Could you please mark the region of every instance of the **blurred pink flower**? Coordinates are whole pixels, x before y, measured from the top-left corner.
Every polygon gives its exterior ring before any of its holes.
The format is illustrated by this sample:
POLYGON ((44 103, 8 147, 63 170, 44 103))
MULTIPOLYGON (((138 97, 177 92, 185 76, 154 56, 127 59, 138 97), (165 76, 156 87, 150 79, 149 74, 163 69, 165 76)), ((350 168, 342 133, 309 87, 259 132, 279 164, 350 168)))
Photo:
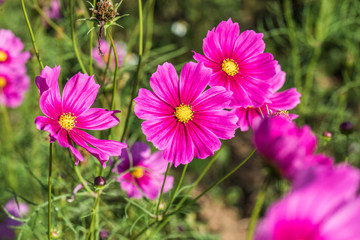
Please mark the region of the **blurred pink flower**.
POLYGON ((235 113, 239 119, 237 123, 242 131, 247 131, 249 127, 252 127, 254 123, 257 119, 267 117, 276 114, 283 114, 291 120, 295 119, 298 116, 294 114, 289 114, 285 111, 295 108, 300 102, 300 98, 301 94, 297 92, 295 88, 291 88, 281 92, 276 92, 285 84, 285 72, 281 71, 281 66, 278 64, 276 67, 276 75, 268 82, 271 86, 270 90, 271 94, 269 97, 269 101, 266 101, 262 106, 258 108, 250 107, 245 108, 241 107, 235 109, 235 113))
POLYGON ((6 66, 0 65, 0 105, 4 105, 8 107, 18 107, 23 101, 25 93, 28 91, 30 84, 30 80, 28 76, 24 74, 18 72, 6 66))
POLYGON ((140 118, 146 120, 142 124, 143 133, 147 136, 147 140, 152 142, 157 149, 164 150, 164 160, 174 163, 175 167, 181 164, 186 164, 192 161, 193 157, 203 159, 211 155, 220 148, 221 144, 219 139, 229 139, 233 137, 235 132, 237 118, 234 113, 223 109, 229 106, 232 93, 219 85, 206 90, 205 89, 210 80, 211 70, 207 68, 201 63, 198 64, 191 62, 184 65, 179 79, 174 66, 168 63, 165 63, 157 69, 150 79, 150 85, 154 92, 144 89, 140 89, 138 97, 135 100, 136 104, 134 110, 136 115, 140 118))
MULTIPOLYGON (((160 193, 164 178, 164 174, 167 168, 167 162, 163 159, 163 155, 161 151, 156 152, 152 154, 150 148, 147 144, 140 142, 135 142, 129 152, 125 149, 122 150, 121 158, 119 157, 120 162, 113 171, 118 173, 117 181, 120 183, 122 189, 127 192, 128 197, 133 198, 140 198, 144 196, 150 199, 156 199, 160 193)), ((173 176, 167 176, 164 188, 164 192, 169 191, 173 186, 173 176)))
POLYGON ((44 11, 47 16, 51 19, 57 19, 61 18, 61 5, 59 0, 50 0, 50 1, 49 5, 45 7, 44 11))
POLYGON ((0 29, 0 66, 11 69, 19 75, 26 74, 26 63, 30 57, 30 53, 28 51, 22 52, 24 45, 21 40, 14 35, 10 30, 0 29))
POLYGON ((308 184, 291 192, 286 196, 272 205, 268 210, 263 220, 259 222, 255 232, 255 240, 288 240, 292 239, 313 240, 351 240, 358 239, 360 235, 360 230, 359 226, 360 218, 360 198, 357 194, 360 178, 359 171, 352 167, 345 165, 340 165, 333 168, 328 168, 316 177, 308 184))
MULTIPOLYGON (((109 55, 109 50, 111 46, 106 40, 101 39, 99 43, 100 43, 101 51, 104 55, 100 55, 98 48, 93 48, 92 51, 92 56, 96 63, 99 68, 104 68, 106 65, 110 57, 112 59, 110 65, 110 69, 115 69, 115 58, 112 50, 109 55)), ((115 45, 118 57, 118 68, 120 68, 126 55, 126 48, 125 44, 121 43, 119 44, 115 43, 115 45)))
POLYGON ((241 35, 238 23, 233 23, 230 17, 227 21, 223 21, 215 28, 208 32, 206 37, 203 41, 203 46, 204 56, 195 52, 194 59, 199 62, 203 62, 206 67, 212 69, 212 73, 210 86, 222 86, 233 92, 233 96, 231 104, 232 107, 259 107, 263 105, 265 101, 269 101, 270 88, 269 81, 276 74, 275 67, 277 63, 270 53, 264 53, 265 45, 264 41, 262 40, 263 34, 248 30, 241 33, 241 35))
POLYGON ((327 166, 332 165, 333 161, 331 158, 321 155, 316 155, 314 154, 317 142, 315 135, 311 131, 310 127, 306 126, 299 129, 295 123, 291 122, 284 118, 280 117, 271 117, 255 123, 253 141, 259 153, 267 158, 268 162, 278 169, 283 176, 292 181, 296 175, 302 170, 315 165, 323 165, 327 166))
POLYGON ((69 148, 76 158, 76 164, 83 160, 83 156, 73 145, 72 141, 86 150, 98 159, 105 169, 106 163, 110 156, 119 156, 121 153, 121 149, 126 147, 126 144, 111 140, 100 140, 85 132, 79 129, 98 130, 105 130, 116 125, 120 122, 114 114, 120 112, 116 110, 112 111, 100 108, 90 108, 94 102, 100 86, 95 83, 93 74, 91 77, 86 74, 79 73, 70 78, 63 89, 62 99, 61 97, 58 83, 58 79, 60 72, 60 67, 56 66, 52 69, 47 66, 42 70, 40 76, 36 77, 35 81, 40 93, 40 107, 42 111, 46 116, 38 116, 35 120, 36 127, 40 130, 44 130, 50 133, 50 141, 53 142, 57 140, 62 147, 69 148))
MULTIPOLYGON (((0 239, 15 239, 15 232, 13 227, 21 225, 21 222, 18 221, 10 218, 11 217, 6 217, 3 222, 0 223, 0 239)), ((17 203, 14 199, 10 199, 5 205, 5 209, 8 213, 16 218, 21 218, 27 214, 29 210, 27 204, 23 203, 17 203)))

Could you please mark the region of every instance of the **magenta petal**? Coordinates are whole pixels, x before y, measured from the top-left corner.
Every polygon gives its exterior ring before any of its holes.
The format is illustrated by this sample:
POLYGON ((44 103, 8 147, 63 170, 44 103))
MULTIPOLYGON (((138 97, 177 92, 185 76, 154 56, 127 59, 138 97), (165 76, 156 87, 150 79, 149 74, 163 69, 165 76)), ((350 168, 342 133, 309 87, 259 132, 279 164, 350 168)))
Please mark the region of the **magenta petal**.
POLYGON ((194 101, 192 106, 195 113, 194 114, 194 119, 196 116, 197 112, 201 112, 211 110, 219 110, 228 107, 231 99, 232 93, 233 92, 228 91, 224 88, 220 86, 214 86, 216 87, 212 87, 204 92, 194 101))
MULTIPOLYGON (((141 161, 145 159, 149 159, 151 156, 151 150, 147 143, 139 142, 135 142, 131 147, 130 152, 132 157, 133 163, 134 167, 135 166, 141 161)), ((162 162, 165 164, 163 165, 167 165, 165 161, 162 162)), ((121 157, 122 159, 123 155, 121 155, 121 157)), ((162 159, 163 161, 162 156, 160 159, 162 159)), ((124 150, 126 151, 125 148, 124 150)), ((144 163, 145 165, 145 160, 144 163)))
POLYGON ((180 97, 181 103, 186 104, 184 105, 190 104, 204 91, 210 80, 211 74, 211 69, 205 67, 203 63, 197 63, 190 62, 185 64, 181 71, 180 80, 180 97))
POLYGON ((281 89, 285 82, 286 73, 281 70, 281 68, 280 64, 278 64, 275 66, 276 74, 268 81, 267 82, 271 87, 270 86, 270 91, 274 93, 281 89))
POLYGON ((238 23, 233 23, 230 17, 227 21, 223 21, 217 26, 215 31, 219 36, 219 42, 222 48, 224 59, 229 58, 232 56, 233 52, 233 47, 235 43, 235 42, 239 36, 240 31, 238 23))
POLYGON ((162 65, 159 65, 156 72, 151 76, 150 81, 150 85, 157 97, 158 97, 162 100, 167 103, 174 108, 180 105, 179 92, 179 81, 178 76, 174 67, 172 64, 166 62, 162 65))
POLYGON ((118 118, 115 115, 115 113, 121 112, 116 110, 112 111, 106 109, 98 108, 90 108, 83 113, 78 117, 76 119, 76 127, 78 128, 94 130, 103 130, 116 126, 119 122, 118 118))
POLYGON ((76 161, 75 165, 76 165, 80 162, 78 161, 83 161, 83 157, 79 151, 73 147, 73 145, 70 137, 68 133, 65 129, 61 128, 59 132, 58 133, 58 138, 57 138, 59 145, 66 148, 70 148, 70 150, 75 157, 76 161))
POLYGON ((248 109, 249 108, 243 108, 239 107, 241 108, 235 108, 237 109, 233 110, 236 115, 238 118, 237 124, 239 127, 241 131, 247 131, 249 128, 249 123, 247 119, 248 109))
POLYGON ((278 92, 273 94, 270 98, 270 99, 272 103, 267 105, 271 108, 278 110, 288 110, 292 109, 297 106, 300 102, 301 93, 300 95, 295 88, 291 88, 282 92, 278 92))
POLYGON ((144 161, 144 165, 145 165, 150 169, 153 171, 161 173, 165 173, 168 163, 164 160, 162 151, 159 151, 155 152, 144 161))
POLYGON ((35 124, 37 128, 37 129, 42 130, 49 132, 50 138, 50 142, 54 142, 58 137, 58 132, 60 129, 61 128, 58 122, 54 121, 54 120, 44 116, 39 116, 35 118, 35 124))
POLYGON ((251 30, 247 30, 247 31, 242 32, 235 42, 233 53, 233 59, 237 61, 237 62, 241 62, 245 59, 250 57, 256 55, 263 53, 265 49, 265 44, 262 38, 263 38, 263 34, 261 33, 257 33, 251 30))
POLYGON ((152 119, 153 117, 166 116, 172 116, 175 111, 175 107, 172 107, 159 98, 153 93, 150 91, 146 89, 140 89, 139 92, 138 96, 134 100, 136 104, 134 110, 135 113, 138 118, 146 120, 147 119, 152 119))
POLYGON ((70 78, 66 84, 63 91, 62 102, 63 112, 68 113, 70 112, 74 114, 78 117, 84 112, 89 109, 95 100, 100 85, 96 84, 93 76, 89 76, 86 74, 78 73, 70 78))
POLYGON ((143 194, 136 182, 132 177, 130 173, 127 173, 122 176, 118 177, 117 180, 120 184, 122 190, 126 191, 127 194, 129 198, 133 198, 140 199, 143 195, 143 194))
MULTIPOLYGON (((194 147, 193 143, 186 126, 182 123, 176 122, 175 128, 172 132, 172 136, 169 136, 167 148, 163 152, 165 160, 173 163, 176 168, 180 164, 187 164, 192 161, 194 152, 194 147)), ((188 124, 191 122, 187 123, 188 124)))
POLYGON ((206 57, 200 54, 193 51, 194 55, 195 56, 193 56, 196 61, 200 63, 201 62, 203 62, 205 66, 214 70, 222 71, 221 70, 221 62, 219 63, 217 63, 206 57))
POLYGON ((220 70, 218 71, 213 72, 210 83, 208 84, 212 87, 218 86, 222 86, 227 90, 231 90, 230 87, 230 81, 233 81, 234 78, 227 75, 224 71, 220 70))
POLYGON ((204 126, 198 125, 198 123, 194 121, 192 121, 188 123, 186 127, 188 134, 191 138, 194 146, 194 157, 197 158, 203 159, 214 154, 214 152, 220 149, 221 143, 217 136, 212 132, 204 126))
POLYGON ((225 58, 223 55, 222 49, 219 40, 219 35, 213 31, 208 31, 206 38, 204 38, 203 43, 203 51, 206 57, 212 60, 213 62, 218 63, 221 65, 223 61, 225 58))
POLYGON ((274 60, 272 55, 269 53, 261 53, 261 54, 243 60, 243 61, 239 62, 239 70, 242 75, 250 76, 250 77, 261 80, 267 81, 273 77, 275 76, 276 72, 275 66, 277 65, 277 61, 274 60))

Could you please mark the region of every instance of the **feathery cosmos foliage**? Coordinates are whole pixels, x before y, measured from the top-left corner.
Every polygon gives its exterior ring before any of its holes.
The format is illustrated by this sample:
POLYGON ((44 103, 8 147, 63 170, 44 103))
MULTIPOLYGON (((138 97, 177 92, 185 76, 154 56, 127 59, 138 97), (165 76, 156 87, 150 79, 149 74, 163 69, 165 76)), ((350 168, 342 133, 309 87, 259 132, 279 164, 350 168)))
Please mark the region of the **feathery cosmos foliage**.
POLYGON ((136 99, 135 114, 141 119, 147 120, 142 123, 143 133, 147 136, 147 140, 152 142, 157 149, 164 150, 164 160, 174 163, 175 167, 181 164, 188 164, 194 157, 203 159, 211 155, 220 148, 221 144, 219 139, 229 139, 233 137, 235 132, 237 118, 234 113, 223 109, 228 108, 231 98, 232 93, 221 86, 216 86, 206 90, 205 89, 210 80, 211 70, 207 68, 201 63, 198 64, 191 62, 184 65, 179 79, 175 69, 172 64, 166 63, 160 66, 150 79, 150 85, 154 92, 144 89, 140 89, 138 97, 136 99))
MULTIPOLYGON (((164 179, 164 174, 167 168, 167 162, 163 160, 163 155, 161 151, 156 152, 151 154, 150 147, 145 143, 139 142, 135 142, 129 150, 123 148, 121 156, 119 158, 120 162, 113 171, 120 175, 115 178, 120 184, 122 189, 127 192, 128 197, 133 198, 140 198, 144 196, 150 199, 156 199, 160 193, 164 179)), ((168 192, 173 186, 173 176, 167 176, 164 188, 164 193, 168 192)))
POLYGON ((203 41, 203 51, 205 56, 195 52, 194 59, 199 62, 203 62, 206 67, 212 69, 211 81, 209 82, 210 86, 222 86, 233 92, 233 97, 231 103, 232 108, 238 106, 243 108, 252 107, 259 107, 263 105, 265 101, 269 101, 270 90, 271 86, 269 82, 275 75, 277 62, 270 53, 264 53, 265 45, 264 41, 262 40, 263 34, 248 30, 241 33, 241 35, 238 23, 233 23, 231 18, 227 21, 223 21, 215 28, 208 32, 206 37, 203 41))
POLYGON ((61 146, 70 149, 76 159, 76 164, 83 160, 83 156, 73 145, 72 141, 86 150, 98 159, 105 169, 106 163, 110 156, 119 156, 121 153, 121 149, 126 147, 127 145, 123 143, 111 140, 99 140, 80 129, 97 130, 104 130, 117 125, 119 121, 115 114, 120 112, 116 110, 112 111, 100 108, 90 108, 94 102, 100 86, 95 83, 94 76, 89 76, 86 74, 79 73, 70 78, 65 86, 61 97, 58 83, 58 79, 60 72, 60 67, 56 66, 52 69, 46 66, 42 71, 35 81, 40 93, 40 107, 42 111, 46 116, 38 116, 35 120, 36 127, 40 130, 44 130, 50 132, 50 142, 58 141, 61 146))

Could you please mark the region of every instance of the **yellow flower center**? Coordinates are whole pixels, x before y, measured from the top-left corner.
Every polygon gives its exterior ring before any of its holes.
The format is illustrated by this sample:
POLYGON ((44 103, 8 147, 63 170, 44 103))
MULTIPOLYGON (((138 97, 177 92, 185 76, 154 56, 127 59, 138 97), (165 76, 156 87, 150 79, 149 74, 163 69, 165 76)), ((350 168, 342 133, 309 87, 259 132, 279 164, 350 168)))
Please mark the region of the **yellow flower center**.
POLYGON ((144 176, 144 169, 141 167, 136 167, 131 171, 131 175, 135 178, 140 178, 144 176))
POLYGON ((68 113, 64 113, 60 116, 59 121, 58 121, 61 127, 67 130, 71 130, 75 126, 76 120, 75 122, 76 116, 70 112, 68 113))
POLYGON ((236 75, 239 71, 238 64, 232 59, 227 59, 222 62, 222 69, 227 75, 232 76, 236 75))
POLYGON ((176 109, 174 113, 175 117, 181 122, 186 123, 190 120, 192 120, 194 112, 192 111, 192 107, 189 105, 180 104, 176 109))
POLYGON ((5 52, 1 50, 0 51, 0 63, 3 62, 5 62, 8 58, 8 54, 5 52))
POLYGON ((6 86, 7 82, 5 78, 5 77, 0 76, 0 89, 4 88, 6 86))
POLYGON ((272 115, 282 117, 288 120, 290 120, 289 112, 285 110, 279 110, 272 115))

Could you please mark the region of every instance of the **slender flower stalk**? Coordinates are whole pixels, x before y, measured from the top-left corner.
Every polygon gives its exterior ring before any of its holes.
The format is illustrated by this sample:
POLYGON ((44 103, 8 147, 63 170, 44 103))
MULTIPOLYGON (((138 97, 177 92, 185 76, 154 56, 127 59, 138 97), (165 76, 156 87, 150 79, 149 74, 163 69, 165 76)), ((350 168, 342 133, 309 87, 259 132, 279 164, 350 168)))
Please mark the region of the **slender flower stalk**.
POLYGON ((84 188, 90 195, 93 195, 94 192, 89 188, 81 174, 78 168, 80 168, 77 166, 79 165, 75 166, 74 167, 75 172, 84 188))
POLYGON ((256 224, 259 217, 260 212, 264 202, 266 193, 267 184, 266 181, 263 185, 263 187, 261 188, 256 200, 254 208, 252 212, 249 224, 247 233, 246 240, 250 240, 253 239, 253 236, 256 224))
POLYGON ((91 235, 92 231, 93 233, 93 228, 95 217, 97 210, 97 209, 99 206, 101 191, 102 190, 98 190, 97 192, 97 196, 94 208, 92 210, 92 217, 88 233, 86 239, 87 240, 88 240, 91 235))
MULTIPOLYGON (((90 35, 89 43, 90 47, 89 52, 91 53, 93 46, 93 33, 92 31, 89 33, 90 35)), ((93 61, 91 57, 89 60, 89 74, 92 75, 93 69, 93 61)), ((93 6, 97 5, 96 4, 96 0, 93 0, 93 6)), ((94 26, 94 22, 92 22, 91 25, 91 30, 94 26)), ((94 13, 92 13, 92 16, 94 16, 94 13)))
POLYGON ((70 18, 71 34, 72 40, 74 51, 78 61, 83 73, 87 73, 87 72, 81 59, 77 46, 75 38, 74 22, 73 13, 73 1, 71 0, 69 0, 70 10, 70 18))
POLYGON ((22 8, 24 15, 28 28, 32 41, 34 50, 42 70, 44 67, 44 66, 41 59, 36 43, 35 39, 30 22, 27 15, 24 3, 24 0, 20 0, 21 2, 22 8))
POLYGON ((51 180, 52 170, 52 166, 53 150, 52 143, 50 143, 49 146, 49 166, 48 183, 48 239, 50 240, 51 238, 51 180))
MULTIPOLYGON (((112 48, 114 53, 115 59, 115 68, 114 72, 113 87, 113 92, 112 97, 110 110, 114 110, 115 97, 116 93, 116 84, 117 80, 118 64, 118 57, 116 47, 114 42, 110 31, 108 27, 107 31, 109 38, 110 39, 112 48)), ((110 62, 110 61, 111 60, 107 61, 110 62)), ((110 133, 109 134, 110 136, 110 133)))
POLYGON ((166 181, 169 170, 171 166, 171 162, 170 164, 169 162, 166 170, 165 175, 162 186, 160 193, 159 199, 158 202, 156 209, 156 214, 155 212, 156 220, 157 221, 158 221, 159 211, 159 209, 161 202, 164 189, 164 188, 166 181))

